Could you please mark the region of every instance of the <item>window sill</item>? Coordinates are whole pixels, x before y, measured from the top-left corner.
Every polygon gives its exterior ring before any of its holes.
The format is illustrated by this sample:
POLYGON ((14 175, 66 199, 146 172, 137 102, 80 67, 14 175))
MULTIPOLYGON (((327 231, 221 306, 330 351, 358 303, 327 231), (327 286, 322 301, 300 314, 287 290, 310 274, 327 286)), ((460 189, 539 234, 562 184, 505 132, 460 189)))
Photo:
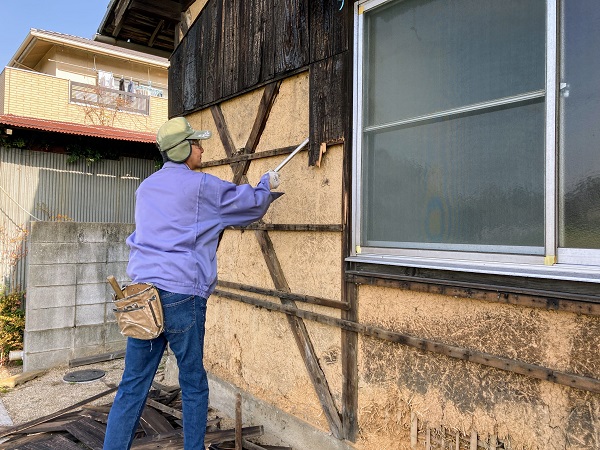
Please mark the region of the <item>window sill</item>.
POLYGON ((506 267, 502 272, 498 267, 490 268, 488 264, 477 266, 472 262, 462 265, 455 261, 453 266, 440 261, 407 260, 396 259, 386 263, 384 257, 372 258, 363 255, 346 258, 345 277, 347 282, 362 285, 369 285, 445 295, 492 302, 561 311, 594 316, 600 316, 600 286, 597 273, 581 273, 577 276, 561 267, 564 279, 558 279, 555 273, 550 273, 552 268, 540 269, 543 276, 536 276, 536 272, 531 270, 523 271, 521 266, 506 267))
POLYGON ((497 275, 505 277, 511 277, 565 281, 572 282, 594 283, 598 285, 598 295, 600 295, 600 267, 570 264, 555 264, 548 267, 542 263, 515 263, 480 261, 419 257, 412 256, 408 257, 363 253, 355 255, 346 258, 346 262, 353 263, 372 264, 421 269, 429 269, 439 271, 446 271, 478 274, 497 275))

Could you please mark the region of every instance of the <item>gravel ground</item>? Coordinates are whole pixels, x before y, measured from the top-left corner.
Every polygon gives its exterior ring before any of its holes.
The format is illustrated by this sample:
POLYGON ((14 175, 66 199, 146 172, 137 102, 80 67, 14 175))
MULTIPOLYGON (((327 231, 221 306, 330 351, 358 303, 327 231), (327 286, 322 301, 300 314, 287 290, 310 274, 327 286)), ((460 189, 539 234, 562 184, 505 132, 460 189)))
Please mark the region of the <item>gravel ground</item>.
MULTIPOLYGON (((125 360, 121 358, 112 361, 73 368, 59 367, 49 370, 40 376, 17 386, 13 388, 0 388, 0 413, 3 405, 11 420, 13 425, 19 425, 49 415, 85 400, 118 385, 122 375, 125 360), (81 370, 91 370, 93 369, 106 371, 105 376, 95 381, 81 383, 65 382, 62 378, 67 374, 81 370)), ((0 380, 18 374, 22 373, 22 366, 0 366, 0 380)), ((209 418, 217 416, 222 418, 221 429, 230 429, 235 427, 235 421, 217 411, 213 411, 209 414, 209 418)), ((272 436, 265 435, 254 442, 273 445, 285 445, 282 441, 272 436)), ((112 393, 90 403, 90 405, 102 405, 112 403, 116 393, 112 393)), ((160 367, 155 379, 159 383, 163 381, 163 375, 160 367)))
MULTIPOLYGON (((124 363, 123 359, 73 368, 59 367, 47 371, 43 375, 12 388, 1 388, 0 398, 14 425, 21 424, 54 413, 107 390, 120 382, 124 363), (93 369, 102 370, 106 372, 105 376, 95 381, 80 383, 66 382, 62 379, 66 374, 81 370, 90 370, 93 369)), ((0 367, 0 379, 17 374, 22 373, 22 367, 14 366, 10 367, 0 367)), ((114 393, 94 401, 90 404, 98 405, 111 403, 114 398, 114 393)))

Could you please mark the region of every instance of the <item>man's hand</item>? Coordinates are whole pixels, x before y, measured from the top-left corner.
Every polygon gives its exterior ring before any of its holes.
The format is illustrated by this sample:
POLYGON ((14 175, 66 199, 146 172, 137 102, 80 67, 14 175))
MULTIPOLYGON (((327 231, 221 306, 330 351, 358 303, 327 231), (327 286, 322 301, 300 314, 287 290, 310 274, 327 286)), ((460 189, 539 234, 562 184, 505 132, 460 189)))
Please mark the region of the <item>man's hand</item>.
POLYGON ((276 189, 280 184, 280 175, 278 172, 272 171, 268 171, 270 172, 267 172, 269 176, 269 186, 271 190, 276 189))

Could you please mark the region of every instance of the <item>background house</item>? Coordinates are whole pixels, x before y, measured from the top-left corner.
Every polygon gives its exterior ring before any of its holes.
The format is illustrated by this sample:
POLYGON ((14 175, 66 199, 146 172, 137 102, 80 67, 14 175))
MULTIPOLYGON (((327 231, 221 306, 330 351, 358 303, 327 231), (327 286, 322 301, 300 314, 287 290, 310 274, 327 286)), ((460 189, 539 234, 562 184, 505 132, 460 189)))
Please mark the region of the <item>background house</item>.
POLYGON ((167 80, 168 59, 61 33, 32 29, 0 75, 0 237, 2 241, 0 288, 6 291, 26 290, 25 365, 46 367, 67 362, 70 358, 123 348, 124 340, 114 325, 112 310, 105 302, 109 295, 105 287, 107 272, 123 271, 123 262, 115 269, 106 261, 126 261, 125 237, 132 231, 134 219, 134 193, 141 181, 156 170, 158 155, 155 144, 156 131, 167 118, 168 93, 167 80), (34 232, 45 223, 52 231, 48 235, 34 232), (61 245, 55 246, 48 242, 60 237, 61 245))
MULTIPOLYGON (((31 29, 12 59, 0 74, 0 134, 2 149, 0 168, 3 192, 0 196, 0 206, 3 212, 0 222, 6 235, 11 238, 22 234, 33 215, 40 220, 54 220, 58 217, 74 221, 133 222, 132 193, 139 182, 154 170, 156 154, 154 143, 156 130, 167 118, 168 91, 167 86, 168 59, 82 38, 49 31, 31 29), (112 192, 112 198, 105 197, 107 184, 112 192), (101 196, 106 202, 86 201, 101 196)), ((24 259, 12 267, 10 258, 3 258, 3 286, 14 287, 25 285, 24 259)))
POLYGON ((0 96, 3 115, 26 117, 89 125, 96 125, 152 133, 163 123, 166 111, 168 59, 142 53, 83 38, 42 30, 32 29, 2 73, 0 96))
MULTIPOLYGON (((311 146, 283 169, 281 189, 287 193, 272 205, 264 221, 241 230, 226 230, 219 251, 219 286, 208 308, 205 361, 211 380, 211 403, 225 410, 234 406, 234 393, 243 393, 244 418, 281 433, 296 448, 324 449, 483 448, 598 448, 600 395, 600 260, 597 224, 598 139, 595 124, 600 114, 597 83, 600 60, 592 51, 600 40, 596 2, 514 1, 430 1, 406 0, 255 2, 197 1, 183 14, 169 71, 169 116, 185 115, 195 127, 212 130, 216 138, 206 142, 204 170, 235 182, 254 182, 308 136, 311 146)), ((141 2, 112 1, 106 33, 116 38, 114 26, 134 18, 141 2)))

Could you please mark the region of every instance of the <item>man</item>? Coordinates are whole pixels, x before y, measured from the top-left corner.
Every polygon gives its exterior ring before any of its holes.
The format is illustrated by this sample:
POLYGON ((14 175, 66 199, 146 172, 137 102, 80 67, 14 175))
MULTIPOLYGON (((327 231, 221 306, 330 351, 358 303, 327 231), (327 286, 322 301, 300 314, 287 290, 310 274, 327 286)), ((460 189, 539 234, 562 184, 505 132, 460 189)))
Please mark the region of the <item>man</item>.
POLYGON ((168 121, 158 130, 157 143, 164 160, 164 166, 141 183, 136 193, 135 221, 136 229, 127 239, 130 255, 127 271, 133 282, 152 283, 158 288, 164 313, 164 333, 152 340, 127 339, 124 373, 109 415, 104 446, 104 450, 129 449, 135 434, 148 392, 167 343, 175 355, 178 363, 183 406, 184 450, 203 450, 208 406, 208 383, 203 364, 203 350, 207 299, 214 289, 217 281, 216 253, 221 232, 228 226, 245 226, 261 218, 278 194, 269 192, 279 186, 279 173, 272 172, 265 173, 255 188, 247 184, 238 186, 208 174, 194 171, 200 168, 203 151, 201 141, 211 137, 210 131, 195 131, 185 118, 179 117, 168 121))

